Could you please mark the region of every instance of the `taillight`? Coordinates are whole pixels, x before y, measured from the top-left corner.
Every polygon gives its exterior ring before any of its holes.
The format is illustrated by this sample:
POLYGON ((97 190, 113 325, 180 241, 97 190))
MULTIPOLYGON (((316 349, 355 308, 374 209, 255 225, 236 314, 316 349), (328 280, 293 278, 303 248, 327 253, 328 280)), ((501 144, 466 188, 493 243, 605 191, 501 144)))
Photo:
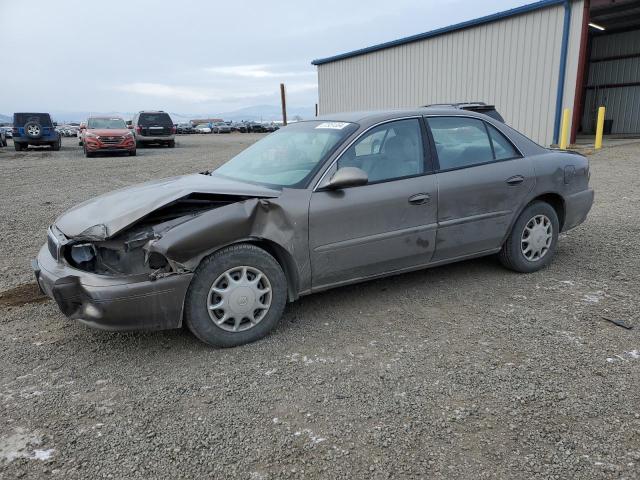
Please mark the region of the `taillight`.
POLYGON ((176 134, 177 129, 174 125, 172 128, 172 134, 176 134))
POLYGON ((12 130, 12 134, 14 135, 18 135, 19 133, 19 129, 17 127, 13 127, 12 130))
POLYGON ((139 133, 141 133, 142 128, 140 127, 142 126, 137 126, 136 128, 136 132, 139 133))

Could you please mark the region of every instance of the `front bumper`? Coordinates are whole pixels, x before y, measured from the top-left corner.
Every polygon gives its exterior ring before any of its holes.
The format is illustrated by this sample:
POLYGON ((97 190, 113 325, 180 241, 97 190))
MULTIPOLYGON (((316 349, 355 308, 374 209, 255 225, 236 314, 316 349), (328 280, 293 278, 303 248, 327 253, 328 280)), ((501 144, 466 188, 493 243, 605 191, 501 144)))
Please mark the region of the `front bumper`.
POLYGON ((52 257, 46 245, 41 248, 36 260, 31 263, 39 286, 43 293, 55 300, 63 314, 72 319, 78 320, 92 327, 108 330, 167 329, 181 327, 185 295, 193 274, 189 273, 172 275, 152 281, 147 274, 116 277, 89 273, 71 267, 62 261, 58 262, 52 257))
POLYGON ((565 197, 565 220, 562 230, 565 231, 569 230, 579 225, 584 222, 593 204, 594 198, 594 192, 591 188, 565 197))
POLYGON ((116 144, 110 143, 104 143, 98 139, 86 137, 83 142, 87 150, 91 152, 130 152, 136 150, 135 140, 131 137, 121 142, 116 144))

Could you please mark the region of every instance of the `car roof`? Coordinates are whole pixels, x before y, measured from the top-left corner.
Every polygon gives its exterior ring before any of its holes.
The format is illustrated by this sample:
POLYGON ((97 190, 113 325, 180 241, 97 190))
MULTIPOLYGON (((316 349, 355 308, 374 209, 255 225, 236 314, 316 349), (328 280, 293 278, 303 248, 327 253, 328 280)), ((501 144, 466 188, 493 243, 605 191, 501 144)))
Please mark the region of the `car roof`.
POLYGON ((381 121, 413 116, 430 115, 459 115, 475 117, 481 119, 487 119, 486 115, 477 113, 472 111, 464 110, 450 106, 436 106, 432 107, 423 107, 411 109, 398 109, 346 112, 322 115, 312 119, 318 121, 335 121, 356 123, 363 124, 375 123, 381 121))
POLYGON ((102 115, 100 116, 90 116, 86 119, 122 119, 122 117, 118 116, 106 116, 102 115))

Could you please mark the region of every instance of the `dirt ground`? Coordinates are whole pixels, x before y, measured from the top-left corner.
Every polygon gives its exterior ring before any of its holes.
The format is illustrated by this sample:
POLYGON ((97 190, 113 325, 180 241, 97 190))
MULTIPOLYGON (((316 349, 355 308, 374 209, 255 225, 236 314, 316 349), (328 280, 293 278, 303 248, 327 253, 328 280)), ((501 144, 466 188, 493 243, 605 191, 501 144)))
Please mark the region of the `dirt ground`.
POLYGON ((55 305, 35 292, 29 263, 45 239, 46 228, 64 210, 95 195, 136 182, 208 169, 221 163, 260 137, 259 133, 179 137, 177 148, 143 148, 136 157, 85 158, 74 139, 65 139, 61 152, 40 151, 18 152, 0 149, 0 478, 234 478, 255 479, 290 478, 474 478, 543 479, 640 478, 640 143, 609 148, 590 157, 596 202, 586 224, 561 236, 557 258, 547 270, 525 276, 506 271, 491 257, 342 288, 304 298, 288 307, 277 330, 263 341, 239 348, 221 351, 202 344, 186 331, 105 333, 66 320, 55 305), (619 327, 603 318, 625 321, 632 329, 619 327))

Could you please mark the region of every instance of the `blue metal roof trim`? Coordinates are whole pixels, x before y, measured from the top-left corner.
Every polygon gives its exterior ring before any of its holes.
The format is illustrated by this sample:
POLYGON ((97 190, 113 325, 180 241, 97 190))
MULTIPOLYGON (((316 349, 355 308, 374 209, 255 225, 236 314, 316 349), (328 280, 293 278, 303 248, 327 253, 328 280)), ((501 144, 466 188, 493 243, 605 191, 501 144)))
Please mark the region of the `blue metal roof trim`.
POLYGON ((556 5, 562 5, 566 0, 543 0, 518 7, 486 16, 445 27, 391 41, 329 57, 314 60, 310 63, 316 66, 336 61, 386 49, 438 36, 444 34, 476 26, 517 15, 556 5))

